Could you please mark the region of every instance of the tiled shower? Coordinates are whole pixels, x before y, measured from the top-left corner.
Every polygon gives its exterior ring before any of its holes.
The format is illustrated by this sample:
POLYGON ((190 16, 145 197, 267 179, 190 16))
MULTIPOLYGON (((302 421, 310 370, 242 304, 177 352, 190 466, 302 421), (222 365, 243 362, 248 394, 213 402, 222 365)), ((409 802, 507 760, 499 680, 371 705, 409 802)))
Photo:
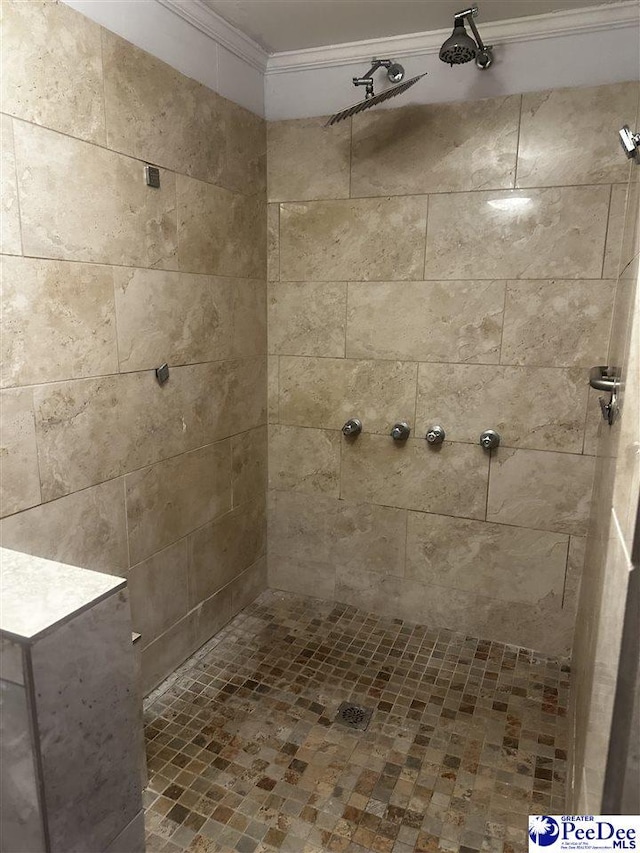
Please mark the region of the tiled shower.
POLYGON ((148 852, 223 851, 518 851, 526 849, 526 814, 598 811, 601 800, 639 485, 638 222, 640 168, 625 158, 616 139, 618 128, 639 121, 640 88, 637 81, 375 110, 328 128, 325 116, 267 122, 61 3, 6 1, 2 10, 2 547, 126 578, 133 631, 141 633, 139 690, 146 698, 148 852), (590 367, 610 364, 623 370, 622 416, 608 428, 589 382, 590 367), (370 728, 360 734, 333 722, 343 700, 372 709, 370 728), (485 429, 497 430, 501 446, 489 452, 478 443, 485 429), (144 164, 160 168, 160 188, 145 185, 144 164), (361 419, 362 433, 346 438, 341 428, 351 418, 361 419), (437 423, 447 436, 435 447, 424 436, 437 423), (398 421, 411 427, 405 442, 389 436, 398 421), (154 371, 166 362, 170 379, 160 385, 154 371))

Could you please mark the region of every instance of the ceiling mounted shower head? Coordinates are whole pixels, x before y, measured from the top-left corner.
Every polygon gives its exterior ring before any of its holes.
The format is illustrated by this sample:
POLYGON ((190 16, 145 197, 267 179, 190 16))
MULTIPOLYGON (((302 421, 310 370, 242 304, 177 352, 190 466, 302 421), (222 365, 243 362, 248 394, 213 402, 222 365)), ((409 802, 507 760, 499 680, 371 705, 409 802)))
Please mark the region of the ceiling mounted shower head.
POLYGON ((442 61, 451 65, 464 64, 475 58, 476 64, 479 69, 484 70, 492 64, 493 60, 492 47, 484 45, 473 19, 478 15, 478 7, 474 6, 456 13, 454 17, 454 27, 452 35, 443 43, 438 56, 442 61), (465 20, 469 23, 475 39, 468 35, 465 26, 465 20))
POLYGON ((353 79, 354 86, 365 86, 365 100, 347 108, 335 114, 326 122, 325 126, 330 126, 342 120, 383 102, 404 92, 412 86, 427 73, 426 72, 404 82, 405 71, 401 65, 389 59, 379 59, 373 58, 370 70, 362 77, 353 79), (374 94, 373 73, 381 67, 385 68, 387 72, 387 77, 390 82, 398 84, 377 95, 374 94))

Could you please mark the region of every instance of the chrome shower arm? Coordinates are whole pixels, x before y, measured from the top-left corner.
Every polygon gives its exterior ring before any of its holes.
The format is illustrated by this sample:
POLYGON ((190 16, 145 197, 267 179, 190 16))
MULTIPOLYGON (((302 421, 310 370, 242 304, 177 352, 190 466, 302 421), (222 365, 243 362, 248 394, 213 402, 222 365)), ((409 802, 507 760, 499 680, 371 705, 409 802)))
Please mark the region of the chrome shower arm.
POLYGON ((487 50, 487 46, 483 42, 472 16, 468 16, 468 21, 477 43, 479 48, 483 52, 487 50))
POLYGON ((383 67, 389 69, 392 64, 392 60, 388 59, 381 59, 373 58, 370 70, 361 77, 353 77, 353 86, 366 86, 365 94, 365 98, 370 98, 374 96, 373 79, 373 75, 379 68, 383 67))

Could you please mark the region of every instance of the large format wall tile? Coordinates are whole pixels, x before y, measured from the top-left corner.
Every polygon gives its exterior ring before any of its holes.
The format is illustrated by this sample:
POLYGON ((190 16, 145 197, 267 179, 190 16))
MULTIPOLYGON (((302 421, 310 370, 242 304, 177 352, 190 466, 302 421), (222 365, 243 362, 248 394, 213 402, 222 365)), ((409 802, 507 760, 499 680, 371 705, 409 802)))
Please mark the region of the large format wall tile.
POLYGON ((273 589, 279 589, 304 595, 308 595, 311 589, 314 597, 329 600, 335 600, 335 580, 336 570, 334 564, 315 560, 308 560, 298 557, 275 555, 269 553, 268 568, 269 587, 273 589))
POLYGON ((212 363, 174 368, 167 385, 160 387, 151 371, 43 386, 35 391, 36 428, 43 498, 48 500, 246 430, 266 422, 266 369, 265 358, 212 363))
POLYGON ((179 245, 178 251, 179 267, 182 271, 264 279, 266 275, 266 206, 259 198, 247 197, 213 185, 178 174, 176 178, 177 186, 178 231, 179 245))
POLYGON ((192 606, 212 595, 239 575, 265 553, 266 545, 266 524, 264 498, 261 494, 255 501, 237 508, 194 532, 189 538, 189 595, 192 606))
POLYGON ((340 496, 345 499, 471 518, 484 518, 486 500, 488 461, 487 455, 481 447, 446 442, 435 449, 424 440, 410 439, 404 443, 399 443, 386 436, 362 435, 354 442, 343 446, 340 496))
POLYGON ((232 461, 232 487, 233 505, 237 506, 255 500, 267 490, 268 434, 265 425, 231 437, 232 461))
POLYGON ((278 204, 267 204, 267 281, 278 281, 280 277, 279 239, 280 219, 280 209, 278 204))
POLYGON ((285 426, 273 424, 269 428, 269 487, 273 489, 328 494, 339 496, 340 474, 340 458, 342 435, 336 431, 285 426))
POLYGON ((24 511, 3 520, 0 524, 0 537, 4 547, 52 560, 112 574, 124 574, 128 565, 128 553, 123 479, 115 479, 24 511))
POLYGON ((183 539, 132 567, 127 574, 127 581, 131 610, 132 629, 142 635, 142 644, 146 646, 180 620, 188 612, 187 571, 187 540, 183 539))
POLYGON ((347 356, 351 358, 406 359, 410 360, 497 363, 499 359, 505 284, 499 281, 474 281, 470 282, 404 282, 350 283, 348 293, 347 334, 347 356))
POLYGON ((427 197, 415 196, 402 198, 330 201, 282 204, 280 210, 280 280, 293 281, 322 280, 322 281, 416 279, 423 277, 425 234, 427 207, 427 197))
POLYGON ((520 95, 499 98, 459 103, 418 106, 364 113, 353 119, 352 196, 396 195, 513 187, 520 108, 520 95))
POLYGON ((3 261, 2 306, 4 329, 1 345, 1 373, 3 385, 22 385, 113 373, 118 371, 112 270, 103 266, 21 258, 5 257, 3 261))
POLYGON ((589 88, 573 88, 523 94, 518 152, 517 186, 521 187, 622 182, 628 180, 629 164, 621 157, 614 142, 617 129, 631 122, 636 113, 637 83, 630 82, 589 88), (578 154, 575 140, 580 140, 578 154))
POLYGON ((121 370, 128 371, 154 368, 166 361, 170 366, 261 354, 266 353, 266 290, 264 282, 247 279, 237 279, 163 271, 115 268, 114 273, 118 327, 118 346, 121 370))
POLYGON ((506 364, 591 367, 596 364, 606 363, 615 285, 613 281, 512 281, 507 283, 501 361, 506 364))
POLYGON ((487 428, 496 429, 501 435, 503 444, 510 447, 557 450, 582 453, 585 416, 588 393, 587 372, 580 369, 532 368, 492 366, 420 364, 415 430, 422 436, 430 425, 436 423, 445 425, 447 438, 453 441, 477 442, 482 431, 487 428))
POLYGON ((593 457, 533 450, 514 450, 499 447, 492 455, 486 520, 524 527, 581 535, 585 535, 588 520, 595 461, 593 457))
POLYGON ((228 440, 198 449, 126 475, 127 513, 131 562, 137 563, 230 509, 232 504, 231 479, 231 448, 228 440))
POLYGON ((0 479, 0 518, 37 504, 41 501, 33 406, 33 393, 31 389, 4 390, 0 395, 0 458, 2 462, 2 475, 0 479))
POLYGON ((388 433, 395 421, 406 420, 412 423, 414 418, 417 365, 398 362, 383 362, 320 358, 316 359, 281 356, 279 378, 279 418, 282 423, 339 430, 350 417, 359 417, 363 423, 364 432, 388 433))
POLYGON ((232 298, 235 281, 211 276, 128 268, 114 268, 115 293, 118 331, 118 348, 121 371, 131 371, 155 368, 166 361, 170 366, 223 359, 231 357, 232 325, 232 298))
POLYGON ((146 695, 177 668, 192 653, 203 644, 198 642, 197 634, 198 624, 198 614, 197 610, 191 610, 187 615, 149 645, 141 650, 142 694, 146 695))
POLYGON ((269 553, 275 557, 275 565, 281 559, 300 560, 302 564, 314 561, 334 567, 341 566, 346 570, 356 569, 365 564, 372 572, 402 576, 404 572, 406 528, 406 511, 394 508, 346 501, 323 495, 305 495, 289 492, 278 492, 273 495, 273 508, 270 512, 269 537, 269 553))
POLYGON ((569 537, 563 534, 545 532, 437 515, 411 512, 408 516, 406 577, 418 580, 427 585, 435 584, 457 590, 473 591, 482 595, 505 601, 514 601, 533 604, 551 591, 562 596, 569 537))
POLYGON ((306 356, 345 357, 345 319, 347 299, 347 286, 345 282, 272 282, 269 286, 268 310, 269 314, 269 353, 306 356))
POLYGON ((15 161, 12 118, 2 115, 0 119, 0 156, 1 160, 0 177, 0 251, 9 254, 21 254, 21 241, 18 196, 15 161))
POLYGON ((346 121, 334 127, 324 127, 326 118, 311 118, 267 123, 267 164, 268 196, 269 202, 314 200, 337 198, 348 198, 350 193, 351 121, 346 121))
POLYGON ((425 276, 429 279, 528 278, 599 278, 602 271, 603 257, 610 188, 605 186, 586 186, 538 189, 508 193, 498 191, 436 195, 430 197, 425 276))
POLYGON ((141 162, 57 133, 20 122, 14 122, 14 128, 24 254, 42 257, 170 269, 176 267, 176 239, 175 176, 169 172, 161 172, 162 188, 156 189, 146 186, 141 162))
POLYGON ((4 111, 20 118, 93 142, 105 143, 105 130, 100 27, 84 16, 64 5, 43 0, 32 2, 12 2, 2 3, 2 29, 3 35, 2 58, 3 71, 0 101, 4 111))

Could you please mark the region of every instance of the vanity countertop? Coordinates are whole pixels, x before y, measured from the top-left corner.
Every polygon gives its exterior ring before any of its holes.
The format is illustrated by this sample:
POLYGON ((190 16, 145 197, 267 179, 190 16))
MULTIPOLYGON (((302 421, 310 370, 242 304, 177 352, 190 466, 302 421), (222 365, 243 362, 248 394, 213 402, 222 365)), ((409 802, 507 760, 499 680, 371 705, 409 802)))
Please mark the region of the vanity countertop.
POLYGON ((24 643, 32 642, 56 626, 127 585, 124 578, 49 560, 0 547, 0 635, 24 643))

